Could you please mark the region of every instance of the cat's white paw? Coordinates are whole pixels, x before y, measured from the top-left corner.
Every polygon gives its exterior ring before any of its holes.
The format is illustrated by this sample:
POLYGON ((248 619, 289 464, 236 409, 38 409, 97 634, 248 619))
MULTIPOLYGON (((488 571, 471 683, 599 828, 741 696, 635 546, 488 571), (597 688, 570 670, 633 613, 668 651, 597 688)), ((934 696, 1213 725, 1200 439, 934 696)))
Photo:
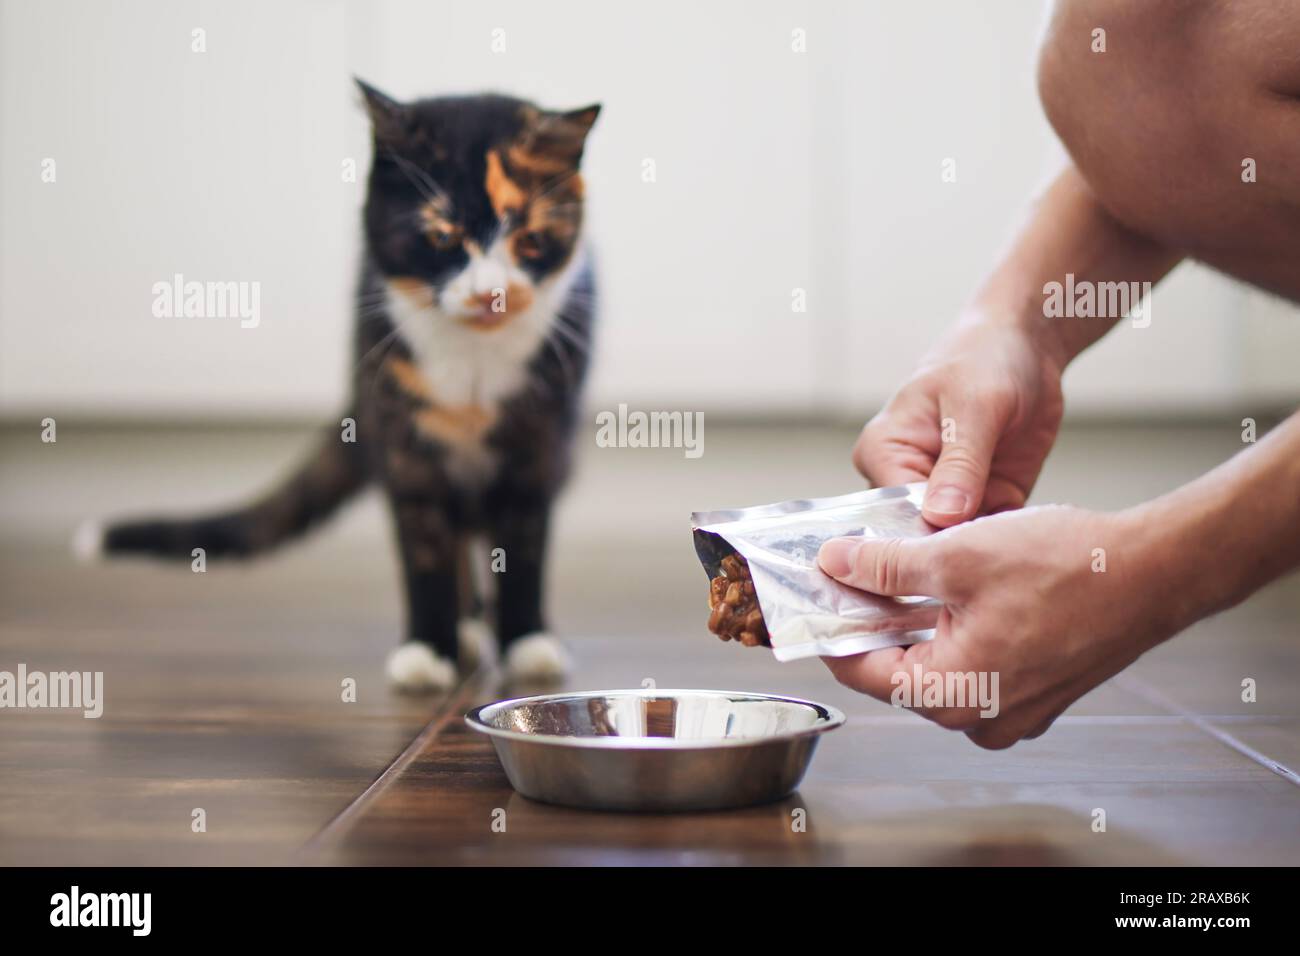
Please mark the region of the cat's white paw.
POLYGON ((463 618, 458 623, 458 642, 459 662, 462 670, 473 670, 484 662, 495 658, 495 640, 491 629, 486 622, 478 618, 463 618))
POLYGON ((416 641, 408 641, 392 651, 387 660, 387 674, 391 683, 400 690, 416 692, 442 690, 452 687, 456 681, 456 667, 449 661, 440 657, 426 644, 416 641))
POLYGON ((505 655, 505 668, 508 678, 514 681, 528 683, 555 682, 565 677, 572 670, 572 661, 557 638, 545 632, 538 632, 522 637, 510 644, 505 655))
POLYGON ((91 519, 82 522, 76 529, 70 542, 73 555, 79 563, 90 563, 96 561, 102 557, 104 552, 104 527, 100 522, 91 519))

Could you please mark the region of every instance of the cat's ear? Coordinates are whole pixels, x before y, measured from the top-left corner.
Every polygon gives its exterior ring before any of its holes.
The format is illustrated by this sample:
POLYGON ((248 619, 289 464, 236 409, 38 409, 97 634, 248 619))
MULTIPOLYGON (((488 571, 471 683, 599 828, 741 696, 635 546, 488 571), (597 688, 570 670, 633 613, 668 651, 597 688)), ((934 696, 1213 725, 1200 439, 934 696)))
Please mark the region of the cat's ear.
POLYGON ((581 160, 587 136, 598 118, 601 108, 600 103, 568 111, 541 111, 536 120, 525 133, 524 148, 529 152, 559 162, 577 166, 581 160))
POLYGON ((562 121, 569 124, 582 131, 582 136, 586 136, 594 125, 601 111, 601 104, 597 103, 588 106, 564 112, 558 114, 562 121))
POLYGON ((408 107, 355 76, 353 78, 362 94, 365 108, 370 118, 376 144, 384 147, 393 148, 402 142, 408 132, 410 119, 408 107))

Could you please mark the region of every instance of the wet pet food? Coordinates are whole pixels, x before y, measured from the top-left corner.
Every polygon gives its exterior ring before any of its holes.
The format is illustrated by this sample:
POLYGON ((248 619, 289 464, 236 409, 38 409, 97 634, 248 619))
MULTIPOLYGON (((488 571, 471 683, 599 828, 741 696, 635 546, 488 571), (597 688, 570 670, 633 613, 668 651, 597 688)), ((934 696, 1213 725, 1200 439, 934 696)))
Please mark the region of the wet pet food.
POLYGON ((719 574, 711 579, 709 597, 710 615, 708 621, 708 628, 723 640, 736 640, 745 646, 771 646, 769 637, 746 560, 734 551, 720 561, 719 574))
POLYGON ((735 640, 744 645, 769 647, 776 660, 785 661, 811 656, 843 656, 930 639, 942 604, 925 596, 895 598, 875 595, 845 585, 824 574, 816 563, 820 544, 833 537, 891 538, 924 536, 934 532, 921 515, 924 483, 905 486, 869 490, 832 498, 800 499, 745 508, 697 512, 691 516, 695 548, 709 583, 709 630, 724 640, 735 640))

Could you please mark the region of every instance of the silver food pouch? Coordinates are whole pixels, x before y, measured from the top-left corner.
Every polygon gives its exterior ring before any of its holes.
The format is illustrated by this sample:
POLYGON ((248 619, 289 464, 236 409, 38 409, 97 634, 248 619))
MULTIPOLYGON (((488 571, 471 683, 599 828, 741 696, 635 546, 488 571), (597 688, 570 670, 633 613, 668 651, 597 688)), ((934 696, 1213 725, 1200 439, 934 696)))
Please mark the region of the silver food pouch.
POLYGON ((931 639, 942 603, 928 597, 881 597, 841 584, 822 572, 816 562, 820 545, 830 538, 860 536, 871 538, 923 537, 936 531, 921 516, 924 482, 826 498, 789 501, 740 509, 699 512, 691 514, 695 549, 711 582, 721 574, 724 559, 737 552, 747 561, 756 597, 776 660, 787 661, 812 656, 843 656, 931 639))

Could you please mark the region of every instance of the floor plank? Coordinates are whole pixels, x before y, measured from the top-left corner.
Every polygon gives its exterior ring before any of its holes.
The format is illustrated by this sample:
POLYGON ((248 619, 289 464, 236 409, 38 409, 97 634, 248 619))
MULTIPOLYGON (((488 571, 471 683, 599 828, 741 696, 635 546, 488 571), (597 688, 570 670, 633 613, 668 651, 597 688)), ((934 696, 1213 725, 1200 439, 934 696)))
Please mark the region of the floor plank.
MULTIPOLYGON (((726 665, 691 661, 686 646, 673 646, 673 654, 696 679, 688 682, 643 643, 631 650, 620 639, 589 639, 576 645, 583 655, 573 688, 636 686, 635 675, 661 672, 666 686, 734 686, 806 696, 843 708, 850 717, 848 726, 825 737, 804 782, 794 796, 773 805, 719 813, 660 815, 588 812, 541 805, 512 792, 487 740, 454 722, 344 830, 323 841, 320 862, 354 864, 596 864, 629 865, 840 864, 1270 864, 1295 863, 1300 842, 1289 823, 1300 810, 1300 789, 1169 713, 1109 682, 1082 700, 1044 737, 1002 752, 981 751, 961 737, 828 684, 816 668, 785 665, 779 684, 764 679, 769 664, 750 655, 726 665), (807 832, 792 832, 792 813, 806 811, 807 832), (1094 810, 1106 811, 1107 831, 1093 832, 1094 810), (492 825, 505 810, 506 832, 492 825)), ((1261 725, 1293 740, 1300 732, 1300 721, 1286 717, 1261 725)), ((509 690, 485 685, 479 699, 497 699, 509 690)))
MULTIPOLYGON (((582 813, 535 804, 511 792, 487 744, 450 719, 376 789, 367 791, 444 703, 393 696, 384 685, 381 662, 400 632, 399 596, 388 528, 376 497, 364 498, 311 541, 246 567, 211 566, 205 574, 147 564, 75 565, 65 544, 81 518, 146 509, 206 507, 256 491, 310 440, 301 429, 110 429, 61 420, 57 446, 42 445, 38 428, 0 431, 0 668, 103 670, 108 703, 99 721, 66 712, 0 711, 0 863, 523 862, 1057 862, 1300 863, 1300 788, 1116 680, 1083 699, 1046 737, 998 754, 839 688, 816 661, 785 665, 709 638, 701 625, 704 579, 691 549, 686 517, 692 509, 843 492, 859 485, 847 462, 854 429, 805 426, 710 428, 705 457, 688 461, 679 451, 582 448, 576 482, 559 509, 552 575, 551 614, 583 666, 571 686, 711 686, 801 694, 842 707, 851 725, 827 737, 799 793, 783 803, 724 814, 652 817, 582 813), (790 833, 790 810, 808 811, 808 833, 790 833), (359 701, 342 703, 340 681, 357 680, 359 701), (508 833, 490 832, 490 813, 506 809, 508 833), (207 833, 190 832, 193 808, 207 810, 207 833), (1092 810, 1107 809, 1108 832, 1091 832, 1092 810)), ((1131 673, 1154 690, 1280 762, 1300 764, 1300 583, 1292 577, 1141 659, 1131 673), (1258 701, 1243 702, 1239 685, 1246 676, 1258 680, 1258 701)), ((1079 427, 1066 431, 1044 474, 1037 500, 1119 508, 1171 488, 1239 450, 1239 426, 1226 422, 1206 427, 1079 427)), ((479 700, 508 692, 488 682, 469 689, 479 700)))

